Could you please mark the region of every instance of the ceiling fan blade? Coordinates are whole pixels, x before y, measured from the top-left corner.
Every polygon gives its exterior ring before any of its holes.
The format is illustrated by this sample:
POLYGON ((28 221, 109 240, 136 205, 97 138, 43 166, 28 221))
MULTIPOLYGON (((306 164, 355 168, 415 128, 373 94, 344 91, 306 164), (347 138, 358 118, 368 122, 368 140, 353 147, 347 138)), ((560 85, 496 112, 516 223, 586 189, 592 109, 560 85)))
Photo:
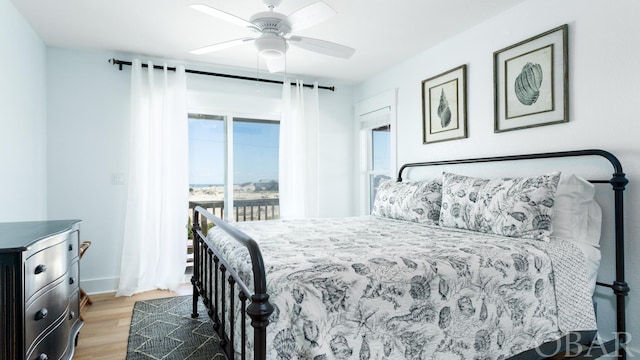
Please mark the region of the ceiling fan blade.
POLYGON ((300 9, 291 14, 287 17, 293 32, 308 28, 327 20, 336 14, 336 11, 328 5, 322 1, 319 1, 300 9))
POLYGON ((224 42, 211 45, 205 47, 190 51, 190 53, 194 54, 199 55, 216 51, 236 46, 241 45, 245 43, 250 42, 256 39, 252 37, 248 37, 246 38, 242 38, 224 42))
POLYGON ((206 14, 220 19, 243 27, 247 27, 252 29, 256 27, 251 23, 241 18, 218 9, 202 4, 193 4, 188 6, 193 9, 199 11, 206 14))
POLYGON ((281 57, 271 58, 265 58, 266 63, 268 71, 272 73, 284 72, 286 68, 286 61, 285 56, 279 56, 281 57))
POLYGON ((313 38, 297 36, 293 36, 288 39, 288 44, 311 51, 326 55, 347 59, 351 57, 355 53, 355 49, 335 43, 323 40, 313 38))

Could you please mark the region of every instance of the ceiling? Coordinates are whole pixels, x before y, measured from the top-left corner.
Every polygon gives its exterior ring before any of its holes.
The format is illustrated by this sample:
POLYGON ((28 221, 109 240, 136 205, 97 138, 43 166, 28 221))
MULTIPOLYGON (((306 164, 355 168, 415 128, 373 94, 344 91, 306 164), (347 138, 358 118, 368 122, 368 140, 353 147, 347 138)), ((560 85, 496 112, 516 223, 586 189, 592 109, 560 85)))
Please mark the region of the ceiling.
MULTIPOLYGON (((202 3, 246 19, 255 13, 267 10, 260 0, 10 0, 48 46, 76 49, 116 51, 180 61, 210 63, 254 70, 266 71, 264 62, 258 63, 257 53, 251 43, 205 55, 193 55, 188 52, 208 45, 249 36, 247 29, 204 14, 189 8, 189 4, 202 3)), ((322 0, 338 13, 324 22, 296 33, 296 35, 316 38, 341 44, 357 49, 351 59, 341 59, 313 53, 296 47, 290 47, 287 53, 287 73, 323 80, 332 80, 350 84, 358 83, 383 70, 524 1, 517 0, 322 0)), ((284 0, 276 10, 286 15, 317 0, 284 0)))

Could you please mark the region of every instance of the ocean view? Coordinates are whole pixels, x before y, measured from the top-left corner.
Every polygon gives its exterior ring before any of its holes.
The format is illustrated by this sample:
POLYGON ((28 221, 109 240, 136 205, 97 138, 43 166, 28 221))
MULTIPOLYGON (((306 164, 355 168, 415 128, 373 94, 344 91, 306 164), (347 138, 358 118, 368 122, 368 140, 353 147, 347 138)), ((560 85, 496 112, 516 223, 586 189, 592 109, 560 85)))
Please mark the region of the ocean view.
MULTIPOLYGON (((233 194, 234 200, 269 199, 279 199, 278 186, 278 182, 274 180, 260 180, 256 182, 249 182, 233 185, 233 194)), ((224 198, 224 185, 216 184, 189 184, 189 201, 222 201, 224 198)))

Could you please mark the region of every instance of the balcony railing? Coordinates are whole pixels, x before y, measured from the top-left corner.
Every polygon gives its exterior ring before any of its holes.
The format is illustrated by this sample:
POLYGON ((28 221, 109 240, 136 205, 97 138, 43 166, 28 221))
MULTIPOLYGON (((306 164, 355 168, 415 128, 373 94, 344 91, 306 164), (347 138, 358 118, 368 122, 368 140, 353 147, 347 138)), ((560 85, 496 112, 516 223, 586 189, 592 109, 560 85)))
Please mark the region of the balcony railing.
MULTIPOLYGON (((271 198, 269 199, 260 199, 234 200, 233 215, 232 215, 236 222, 242 221, 265 220, 279 219, 279 198, 271 198)), ((206 209, 215 215, 225 220, 227 217, 224 210, 224 201, 220 200, 214 201, 189 201, 189 229, 192 223, 193 210, 196 206, 200 206, 206 209)), ((191 232, 187 241, 187 272, 191 271, 193 264, 193 246, 191 238, 191 232)), ((200 220, 200 225, 205 235, 210 226, 207 223, 207 218, 202 216, 200 220)))
MULTIPOLYGON (((243 221, 266 220, 279 219, 279 198, 271 198, 269 199, 257 199, 233 200, 233 217, 236 222, 243 221)), ((192 216, 194 206, 200 206, 206 209, 215 215, 223 219, 228 221, 224 206, 224 201, 220 200, 214 201, 189 201, 190 216, 192 216)))

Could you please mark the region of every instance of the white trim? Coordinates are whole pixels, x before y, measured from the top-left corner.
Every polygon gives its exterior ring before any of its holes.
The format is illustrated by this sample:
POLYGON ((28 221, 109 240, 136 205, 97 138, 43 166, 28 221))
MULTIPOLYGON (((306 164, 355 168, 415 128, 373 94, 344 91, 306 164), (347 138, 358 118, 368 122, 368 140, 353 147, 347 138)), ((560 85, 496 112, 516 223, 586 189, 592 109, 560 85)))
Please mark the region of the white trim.
POLYGON ((225 138, 224 155, 224 166, 225 172, 224 185, 225 217, 228 222, 234 222, 233 211, 234 207, 230 205, 233 204, 233 194, 234 190, 233 177, 234 172, 233 165, 233 118, 233 113, 228 113, 224 115, 224 134, 225 138))
POLYGON ((354 193, 359 215, 365 215, 369 213, 369 193, 368 188, 369 180, 369 176, 367 167, 369 139, 363 129, 371 129, 383 125, 387 123, 391 125, 390 144, 390 171, 393 178, 397 172, 397 123, 396 119, 397 103, 397 89, 392 89, 383 93, 361 101, 355 104, 355 119, 354 124, 356 136, 356 152, 358 161, 357 172, 355 178, 356 180, 354 193), (388 118, 388 122, 381 119, 388 118))
POLYGON ((360 129, 367 129, 376 128, 388 124, 391 110, 389 106, 384 107, 364 114, 359 115, 360 129))
POLYGON ((80 279, 80 286, 88 295, 105 293, 116 292, 118 288, 119 277, 113 277, 113 278, 85 279, 80 279))

